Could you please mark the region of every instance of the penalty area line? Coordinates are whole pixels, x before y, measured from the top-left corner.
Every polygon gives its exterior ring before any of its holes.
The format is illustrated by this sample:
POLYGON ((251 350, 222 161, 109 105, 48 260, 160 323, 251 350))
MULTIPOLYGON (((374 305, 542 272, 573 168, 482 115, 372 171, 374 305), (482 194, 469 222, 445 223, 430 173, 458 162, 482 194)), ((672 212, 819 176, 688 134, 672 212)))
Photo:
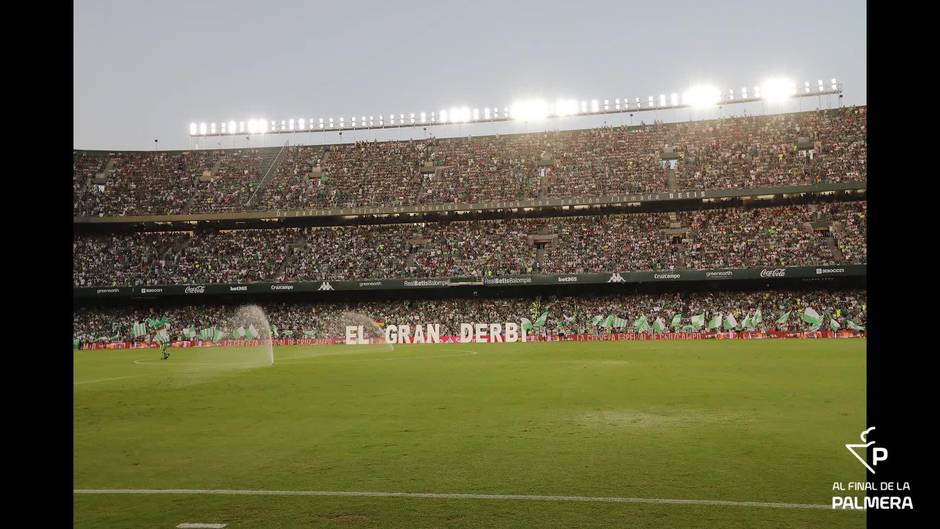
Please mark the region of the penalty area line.
POLYGON ((692 499, 646 498, 578 496, 491 494, 453 493, 376 492, 360 491, 310 491, 203 489, 74 489, 73 494, 94 494, 98 495, 117 494, 155 495, 162 494, 195 495, 271 496, 310 496, 333 497, 375 497, 433 499, 456 499, 567 502, 696 505, 792 509, 831 509, 831 505, 819 504, 692 499))

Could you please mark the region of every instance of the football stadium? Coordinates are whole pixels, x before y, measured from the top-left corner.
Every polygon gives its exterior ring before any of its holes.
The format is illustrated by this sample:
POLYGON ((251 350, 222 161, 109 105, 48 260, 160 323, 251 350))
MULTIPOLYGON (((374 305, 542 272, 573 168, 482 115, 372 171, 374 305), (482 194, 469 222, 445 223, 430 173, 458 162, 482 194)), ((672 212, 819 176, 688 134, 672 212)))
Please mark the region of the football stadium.
POLYGON ((864 470, 841 447, 865 428, 866 220, 865 107, 844 107, 714 120, 463 138, 215 150, 136 152, 74 151, 75 527, 170 527, 189 519, 225 520, 229 527, 572 527, 587 519, 605 525, 757 527, 863 527, 864 513, 831 510, 831 482, 864 478, 864 470), (367 176, 379 186, 358 186, 367 176))
POLYGON ((80 528, 542 528, 605 527, 670 528, 865 528, 865 511, 835 507, 836 496, 865 498, 865 490, 834 491, 834 482, 865 483, 867 462, 846 453, 847 443, 866 441, 867 239, 867 106, 842 98, 851 85, 822 72, 808 79, 760 74, 747 87, 705 82, 650 95, 623 92, 592 99, 511 97, 495 106, 458 105, 380 114, 364 112, 224 116, 173 123, 184 148, 156 138, 148 149, 72 148, 73 527, 80 528))

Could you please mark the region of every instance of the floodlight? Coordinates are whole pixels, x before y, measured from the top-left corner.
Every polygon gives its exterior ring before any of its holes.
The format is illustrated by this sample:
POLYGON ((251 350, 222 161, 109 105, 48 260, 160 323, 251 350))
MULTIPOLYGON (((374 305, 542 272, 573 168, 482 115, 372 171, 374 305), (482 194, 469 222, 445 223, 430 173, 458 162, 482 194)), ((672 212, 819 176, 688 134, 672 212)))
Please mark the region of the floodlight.
POLYGON ((547 103, 541 99, 532 99, 517 102, 513 104, 509 115, 512 119, 524 121, 538 121, 543 119, 550 114, 547 103))
POLYGON ((305 123, 306 123, 304 118, 300 118, 298 121, 298 129, 303 130, 305 129, 305 123))
POLYGON ((609 110, 609 100, 605 99, 604 101, 604 105, 603 107, 605 111, 609 110))
POLYGON ((489 120, 490 118, 490 109, 489 107, 485 107, 484 110, 484 118, 485 120, 489 120))
POLYGON ((293 131, 295 127, 295 121, 294 119, 290 119, 288 122, 288 129, 291 131, 293 131))
POLYGON ((594 99, 596 100, 591 100, 591 112, 598 112, 599 110, 599 105, 598 100, 594 99))
POLYGON ((586 113, 587 111, 587 102, 583 100, 582 100, 580 104, 581 113, 586 113))
POLYGON ((474 108, 472 111, 472 120, 475 121, 479 120, 479 110, 478 108, 474 108))
POLYGON ((712 85, 696 85, 682 94, 683 103, 694 108, 707 108, 715 105, 720 102, 721 92, 712 85))
POLYGON ((648 96, 648 108, 653 108, 655 105, 653 96, 648 96))
POLYGON ((747 99, 748 98, 747 87, 742 87, 742 97, 743 99, 747 99))
POLYGON ((192 136, 197 134, 198 130, 198 126, 195 122, 191 122, 189 126, 189 134, 192 136))
POLYGON ((677 93, 672 93, 671 92, 670 97, 671 106, 678 106, 679 102, 679 97, 677 93))
MULTIPOLYGON (((277 125, 276 121, 272 120, 270 123, 270 130, 273 132, 277 130, 276 124, 277 125)), ((268 130, 266 125, 263 129, 268 130)))
POLYGON ((227 124, 227 129, 228 133, 233 134, 237 133, 237 126, 235 121, 229 121, 227 124))
POLYGON ((573 99, 560 99, 556 101, 555 110, 555 114, 558 116, 566 116, 573 115, 578 113, 578 101, 573 99))
POLYGON ((225 134, 227 133, 226 122, 222 122, 220 125, 220 132, 221 134, 225 134))
POLYGON ((439 114, 439 121, 442 123, 446 123, 448 120, 449 115, 448 114, 447 110, 441 110, 439 114))
POLYGON ((805 81, 807 82, 804 82, 804 93, 810 93, 811 90, 809 81, 805 81))
MULTIPOLYGON (((268 124, 267 120, 259 120, 259 133, 264 134, 268 132, 268 124)), ((271 124, 275 123, 272 120, 271 124)), ((271 130, 273 131, 273 126, 271 130)))
POLYGON ((620 102, 619 98, 615 98, 615 108, 616 110, 620 110, 620 102))
POLYGON ((796 94, 797 90, 795 84, 792 80, 784 78, 772 78, 763 82, 760 88, 765 100, 770 103, 781 103, 787 100, 796 94))
POLYGON ((728 100, 730 101, 734 100, 734 91, 733 89, 729 89, 728 94, 728 100))
POLYGON ((424 112, 420 112, 420 123, 425 123, 426 121, 426 113, 424 112))
POLYGON ((754 89, 754 97, 757 98, 761 98, 761 93, 760 86, 755 86, 754 89))
POLYGON ((659 106, 662 107, 666 106, 666 95, 664 94, 660 94, 659 99, 659 106))
POLYGON ((834 78, 832 78, 831 83, 831 87, 833 91, 837 90, 837 80, 834 78))
POLYGON ((245 131, 246 125, 244 121, 240 121, 239 124, 239 131, 240 133, 244 133, 245 131))
POLYGON ((213 121, 210 125, 210 130, 211 134, 215 134, 216 132, 216 123, 214 122, 213 121))

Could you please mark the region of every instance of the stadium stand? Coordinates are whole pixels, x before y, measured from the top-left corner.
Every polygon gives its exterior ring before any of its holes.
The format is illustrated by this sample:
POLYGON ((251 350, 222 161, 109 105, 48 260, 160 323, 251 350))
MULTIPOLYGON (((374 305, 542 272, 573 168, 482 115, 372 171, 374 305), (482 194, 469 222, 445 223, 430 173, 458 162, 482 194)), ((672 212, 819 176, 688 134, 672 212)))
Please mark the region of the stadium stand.
MULTIPOLYGON (((739 322, 760 309, 762 317, 755 330, 800 330, 809 327, 798 315, 807 307, 812 307, 820 313, 832 314, 843 327, 850 321, 864 327, 867 310, 865 290, 807 291, 785 291, 775 291, 638 294, 609 295, 596 297, 552 296, 544 298, 467 298, 418 300, 414 299, 331 303, 270 303, 262 306, 272 325, 284 336, 319 338, 342 338, 344 330, 335 320, 344 313, 367 314, 380 325, 386 322, 415 325, 430 322, 441 322, 443 334, 458 334, 460 322, 487 321, 518 321, 544 311, 548 312, 546 332, 550 334, 581 329, 592 333, 611 332, 602 325, 589 322, 593 316, 615 314, 631 324, 643 315, 651 322, 658 318, 670 323, 675 315, 682 315, 684 325, 692 315, 704 314, 706 322, 717 314, 734 315, 739 322), (793 314, 784 324, 776 321, 786 312, 793 314)), ((77 310, 73 317, 74 333, 77 338, 93 341, 103 337, 132 341, 131 330, 134 323, 165 315, 173 320, 172 330, 181 337, 184 328, 200 329, 222 325, 228 321, 238 306, 209 304, 175 306, 113 307, 88 307, 77 310)))
POLYGON ((301 280, 504 275, 534 273, 569 273, 845 264, 865 264, 866 202, 865 201, 752 208, 740 207, 681 212, 526 219, 517 218, 433 223, 134 233, 130 234, 80 235, 74 240, 73 286, 125 286, 196 283, 240 283, 301 280))
POLYGON ((629 193, 750 188, 866 180, 866 106, 837 109, 763 116, 732 117, 721 120, 495 136, 246 149, 163 152, 106 152, 76 151, 73 156, 73 216, 88 217, 319 208, 469 203, 503 200, 594 197, 629 193))

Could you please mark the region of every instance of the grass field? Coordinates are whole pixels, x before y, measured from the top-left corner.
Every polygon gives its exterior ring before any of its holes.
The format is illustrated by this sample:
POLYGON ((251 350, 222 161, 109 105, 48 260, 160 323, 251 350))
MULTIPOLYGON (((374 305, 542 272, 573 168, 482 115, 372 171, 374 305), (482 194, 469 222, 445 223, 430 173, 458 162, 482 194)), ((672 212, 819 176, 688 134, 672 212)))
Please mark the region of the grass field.
MULTIPOLYGON (((209 489, 283 491, 352 491, 639 498, 830 505, 833 481, 864 481, 864 468, 844 449, 865 427, 865 341, 835 340, 691 341, 424 345, 282 347, 274 351, 275 365, 241 370, 225 359, 243 357, 245 351, 175 349, 170 360, 162 363, 156 350, 74 351, 74 489, 209 489)), ((552 528, 595 527, 664 528, 865 527, 864 513, 821 509, 713 504, 627 503, 516 498, 378 497, 77 493, 73 495, 75 528, 172 528, 183 522, 226 523, 228 528, 431 528, 435 527, 552 528)))

